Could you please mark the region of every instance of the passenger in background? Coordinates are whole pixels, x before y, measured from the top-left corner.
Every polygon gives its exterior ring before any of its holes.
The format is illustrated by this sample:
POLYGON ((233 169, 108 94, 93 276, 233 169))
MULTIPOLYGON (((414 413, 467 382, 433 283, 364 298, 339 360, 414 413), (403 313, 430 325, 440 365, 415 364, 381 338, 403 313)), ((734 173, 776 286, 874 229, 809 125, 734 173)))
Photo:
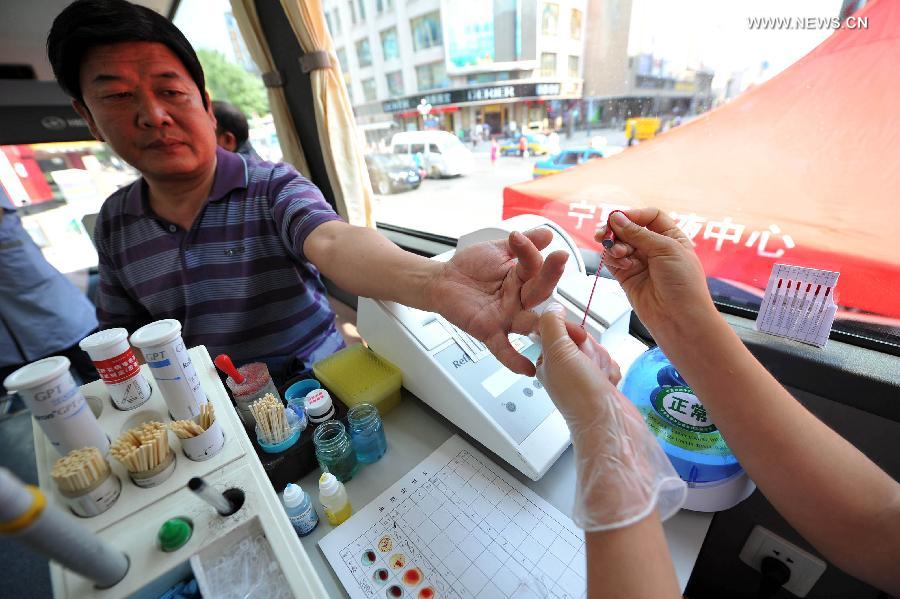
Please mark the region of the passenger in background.
MULTIPOLYGON (((613 213, 610 220, 617 239, 604 262, 625 291, 634 310, 701 401, 743 467, 779 513, 827 559, 851 575, 900 597, 900 485, 866 456, 810 413, 758 362, 718 312, 711 299, 703 270, 688 238, 666 214, 652 207, 613 213)), ((576 500, 572 519, 585 530, 589 597, 674 598, 681 595, 659 518, 666 515, 665 491, 655 474, 653 450, 640 443, 649 431, 634 406, 616 387, 621 372, 607 352, 579 326, 565 322, 563 313, 551 305, 539 321, 543 353, 538 361, 538 373, 572 433, 576 465, 576 500), (633 513, 647 516, 629 519, 633 513)), ((605 226, 596 233, 599 242, 605 233, 605 226)))
POLYGON ((96 330, 98 325, 93 306, 86 296, 48 262, 23 226, 16 209, 0 186, 0 297, 0 381, 25 364, 53 355, 62 355, 69 358, 75 371, 84 382, 95 380, 98 376, 89 358, 77 345, 82 339, 96 330))
POLYGON ((230 103, 223 101, 213 101, 212 106, 214 115, 216 119, 216 141, 219 146, 230 151, 241 155, 252 160, 262 160, 253 147, 249 139, 249 127, 247 119, 242 111, 230 103))

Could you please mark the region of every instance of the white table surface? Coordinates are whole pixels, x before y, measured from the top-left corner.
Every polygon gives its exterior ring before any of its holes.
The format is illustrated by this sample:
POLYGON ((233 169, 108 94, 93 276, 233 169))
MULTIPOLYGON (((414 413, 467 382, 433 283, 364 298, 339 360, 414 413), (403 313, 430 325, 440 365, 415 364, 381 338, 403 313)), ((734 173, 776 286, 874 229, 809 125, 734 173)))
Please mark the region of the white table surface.
MULTIPOLYGON (((400 404, 383 419, 389 449, 384 457, 374 464, 362 467, 354 478, 346 483, 347 492, 355 511, 374 499, 429 455, 456 432, 491 458, 491 452, 467 436, 459 429, 413 395, 405 390, 400 404)), ((682 593, 686 586, 714 514, 682 511, 663 524, 682 593)), ((532 481, 498 458, 493 460, 563 513, 570 516, 574 497, 575 475, 572 450, 570 446, 540 481, 532 481)), ((303 489, 312 494, 321 521, 312 534, 300 539, 329 596, 341 597, 347 594, 318 547, 317 542, 332 530, 318 502, 318 477, 321 472, 317 469, 298 482, 303 489)))

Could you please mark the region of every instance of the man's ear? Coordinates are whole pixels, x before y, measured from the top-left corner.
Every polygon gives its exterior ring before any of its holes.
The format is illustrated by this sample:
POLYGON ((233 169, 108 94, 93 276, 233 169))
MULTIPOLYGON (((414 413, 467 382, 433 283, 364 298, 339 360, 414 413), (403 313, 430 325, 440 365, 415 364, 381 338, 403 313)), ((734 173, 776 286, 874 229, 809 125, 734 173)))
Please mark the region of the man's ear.
POLYGON ((238 144, 235 135, 229 131, 224 131, 219 137, 219 145, 228 150, 232 152, 235 152, 238 146, 238 144))
POLYGON ((73 98, 71 103, 74 110, 85 120, 92 135, 95 139, 101 142, 105 142, 106 141, 100 132, 88 108, 80 101, 73 98))
POLYGON ((209 115, 214 122, 216 121, 212 104, 212 101, 208 90, 204 90, 202 93, 203 98, 205 102, 206 110, 209 115))

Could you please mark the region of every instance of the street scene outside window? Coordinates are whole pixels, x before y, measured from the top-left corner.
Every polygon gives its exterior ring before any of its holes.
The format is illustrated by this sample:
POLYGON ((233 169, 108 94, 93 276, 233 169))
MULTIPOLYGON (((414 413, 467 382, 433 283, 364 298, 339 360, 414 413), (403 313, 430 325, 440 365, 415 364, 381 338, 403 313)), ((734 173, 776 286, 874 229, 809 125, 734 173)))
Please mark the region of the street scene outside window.
MULTIPOLYGON (((379 187, 378 163, 370 167, 376 196, 375 216, 379 223, 452 238, 524 212, 547 215, 564 225, 588 253, 600 251, 591 236, 614 209, 660 204, 691 238, 709 276, 711 293, 722 303, 756 311, 775 262, 842 271, 837 328, 894 341, 900 336, 900 297, 872 284, 872 276, 900 280, 896 247, 890 253, 885 225, 867 223, 868 245, 859 240, 863 234, 833 212, 853 209, 849 200, 826 209, 825 180, 857 157, 838 157, 815 142, 817 130, 836 134, 852 126, 845 119, 853 101, 873 102, 879 91, 831 77, 829 91, 793 97, 816 81, 818 69, 804 66, 804 57, 836 37, 839 45, 864 44, 872 22, 847 18, 866 3, 847 0, 794 0, 790 2, 704 2, 689 7, 660 0, 572 0, 504 2, 417 0, 397 3, 374 23, 360 18, 354 26, 330 30, 337 53, 380 38, 383 52, 371 57, 371 67, 351 63, 349 84, 361 142, 369 155, 397 154, 425 175, 413 185, 379 187), (812 109, 788 122, 777 107, 793 102, 812 109), (658 174, 675 178, 677 186, 649 190, 658 174), (754 116, 740 116, 753 98, 767 100, 754 116), (449 161, 472 165, 451 178, 449 161), (428 137, 440 133, 459 141, 431 144, 428 137), (385 73, 385 80, 376 87, 370 74, 385 73), (753 175, 761 168, 773 177, 766 181, 753 175), (833 106, 844 91, 849 95, 840 109, 833 106), (847 108, 836 118, 823 116, 847 108)), ((339 10, 350 12, 347 2, 323 0, 324 12, 339 10)), ((877 132, 879 124, 859 119, 869 131, 877 132)), ((900 23, 880 24, 896 32, 900 23)))

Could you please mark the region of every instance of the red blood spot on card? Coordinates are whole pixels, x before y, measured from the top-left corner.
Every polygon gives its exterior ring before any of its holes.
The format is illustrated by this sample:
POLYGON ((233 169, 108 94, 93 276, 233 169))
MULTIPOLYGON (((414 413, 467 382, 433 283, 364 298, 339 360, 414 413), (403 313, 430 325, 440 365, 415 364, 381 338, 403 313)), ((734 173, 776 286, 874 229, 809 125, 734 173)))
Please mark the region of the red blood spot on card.
POLYGON ((421 571, 417 568, 413 568, 406 571, 403 576, 403 582, 410 586, 415 586, 419 584, 422 579, 422 575, 421 571))
POLYGON ((403 592, 400 587, 396 585, 392 585, 392 586, 388 588, 387 593, 389 597, 393 597, 398 598, 402 596, 403 592))
POLYGON ((435 596, 434 590, 430 587, 425 587, 419 591, 418 598, 421 599, 431 599, 435 596))

